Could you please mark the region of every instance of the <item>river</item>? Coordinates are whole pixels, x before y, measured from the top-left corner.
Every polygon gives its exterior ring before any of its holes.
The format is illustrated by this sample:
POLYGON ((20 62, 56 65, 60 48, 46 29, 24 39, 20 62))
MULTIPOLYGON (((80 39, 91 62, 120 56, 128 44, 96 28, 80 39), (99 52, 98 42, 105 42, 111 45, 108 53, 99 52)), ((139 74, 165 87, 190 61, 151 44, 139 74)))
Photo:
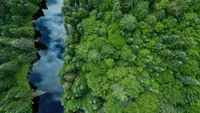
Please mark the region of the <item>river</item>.
POLYGON ((39 107, 37 113, 63 113, 63 107, 61 104, 60 100, 63 93, 63 89, 61 85, 59 84, 58 83, 59 79, 56 75, 56 73, 63 63, 63 60, 62 60, 64 52, 65 47, 64 40, 66 36, 65 28, 64 27, 63 22, 63 18, 61 13, 61 9, 63 4, 63 0, 47 0, 46 4, 48 9, 43 9, 44 15, 36 20, 34 20, 36 30, 40 31, 41 35, 39 42, 43 43, 44 44, 48 47, 46 50, 39 50, 38 52, 41 57, 40 58, 38 62, 38 65, 32 68, 30 75, 29 82, 37 86, 37 90, 41 90, 46 92, 45 94, 41 95, 39 99, 39 103, 35 103, 35 104, 39 104, 38 107, 39 107))

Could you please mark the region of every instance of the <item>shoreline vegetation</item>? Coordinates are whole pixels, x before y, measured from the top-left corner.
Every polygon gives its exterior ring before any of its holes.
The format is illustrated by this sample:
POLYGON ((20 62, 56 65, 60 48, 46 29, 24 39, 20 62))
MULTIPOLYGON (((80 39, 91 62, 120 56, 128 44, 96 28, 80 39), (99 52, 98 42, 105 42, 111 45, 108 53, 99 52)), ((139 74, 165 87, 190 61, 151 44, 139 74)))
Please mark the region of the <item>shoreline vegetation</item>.
POLYGON ((62 10, 64 18, 64 24, 67 31, 67 37, 65 41, 66 47, 63 67, 59 70, 57 74, 60 78, 60 84, 62 84, 65 92, 62 98, 62 104, 65 109, 65 113, 196 113, 200 111, 200 54, 200 0, 65 0, 62 10))
POLYGON ((33 84, 28 82, 28 75, 35 61, 39 59, 40 57, 38 53, 36 53, 36 49, 46 49, 45 45, 34 41, 40 35, 39 31, 34 31, 34 23, 31 22, 43 15, 41 8, 45 8, 45 0, 12 0, 6 1, 2 0, 4 1, 0 1, 0 11, 1 9, 0 16, 0 113, 16 113, 14 112, 22 113, 30 113, 35 111, 32 109, 35 99, 31 95, 36 88, 33 84))

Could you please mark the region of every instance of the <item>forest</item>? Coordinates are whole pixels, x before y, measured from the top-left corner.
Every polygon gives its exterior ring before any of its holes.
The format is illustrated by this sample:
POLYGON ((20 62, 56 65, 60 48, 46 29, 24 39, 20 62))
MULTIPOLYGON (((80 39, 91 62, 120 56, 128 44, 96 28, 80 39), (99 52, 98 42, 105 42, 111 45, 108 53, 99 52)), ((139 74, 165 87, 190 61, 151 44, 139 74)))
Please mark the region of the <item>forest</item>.
POLYGON ((65 41, 66 45, 63 67, 58 71, 57 75, 61 78, 60 83, 64 88, 65 92, 62 97, 62 104, 65 109, 64 113, 198 113, 200 110, 200 34, 200 0, 64 0, 64 4, 62 11, 64 17, 65 27, 67 31, 67 37, 65 41))
MULTIPOLYGON (((62 13, 64 17, 64 22, 67 33, 67 37, 65 41, 66 46, 64 58, 64 63, 57 73, 60 78, 59 83, 64 87, 64 93, 61 100, 65 113, 198 113, 200 110, 200 0, 63 0, 62 13)), ((28 74, 34 62, 37 58, 36 54, 35 39, 35 32, 32 20, 36 19, 35 15, 38 11, 41 4, 42 0, 0 0, 0 113, 32 113, 32 95, 33 90, 28 82, 28 74)))
POLYGON ((33 92, 27 80, 31 65, 36 58, 35 37, 34 39, 35 32, 33 26, 32 20, 34 15, 38 11, 41 1, 42 0, 0 0, 0 113, 32 113, 32 98, 31 94, 33 92))

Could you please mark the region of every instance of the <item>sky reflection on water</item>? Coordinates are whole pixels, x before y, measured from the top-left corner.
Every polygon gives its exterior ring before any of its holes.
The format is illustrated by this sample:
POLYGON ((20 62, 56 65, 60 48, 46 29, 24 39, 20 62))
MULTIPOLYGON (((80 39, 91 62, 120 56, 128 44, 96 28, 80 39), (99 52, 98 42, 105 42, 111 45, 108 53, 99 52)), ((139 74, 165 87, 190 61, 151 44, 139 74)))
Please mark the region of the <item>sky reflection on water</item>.
POLYGON ((33 84, 38 87, 38 90, 42 90, 48 92, 40 97, 39 105, 39 109, 38 113, 63 113, 63 108, 61 105, 60 100, 62 93, 63 95, 63 90, 62 86, 58 84, 59 79, 56 75, 56 73, 63 63, 62 59, 64 52, 65 47, 64 42, 64 38, 66 37, 66 33, 63 24, 63 19, 61 13, 61 8, 63 4, 63 0, 47 0, 47 4, 48 10, 43 10, 45 16, 41 17, 35 21, 34 21, 36 25, 35 29, 41 32, 42 36, 39 41, 43 43, 48 46, 48 49, 43 51, 39 51, 39 53, 41 57, 39 61, 37 66, 32 68, 32 71, 29 80, 33 84), (60 35, 56 38, 54 38, 60 31, 61 31, 60 35))

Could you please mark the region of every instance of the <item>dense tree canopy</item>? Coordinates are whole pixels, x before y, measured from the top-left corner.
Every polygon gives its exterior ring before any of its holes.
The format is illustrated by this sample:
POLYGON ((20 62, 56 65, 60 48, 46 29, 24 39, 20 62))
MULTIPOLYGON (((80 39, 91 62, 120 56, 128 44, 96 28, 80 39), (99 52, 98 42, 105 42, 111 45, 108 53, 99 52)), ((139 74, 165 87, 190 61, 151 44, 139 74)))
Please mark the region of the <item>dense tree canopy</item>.
POLYGON ((34 42, 34 34, 35 36, 34 29, 32 23, 32 17, 37 11, 39 7, 41 0, 0 0, 0 113, 31 113, 32 111, 31 105, 32 101, 31 93, 32 91, 27 80, 27 75, 30 70, 31 64, 36 58, 36 54, 34 42))
POLYGON ((68 37, 65 41, 67 46, 65 51, 64 64, 57 75, 61 77, 60 82, 65 89, 65 93, 62 98, 62 102, 65 109, 65 113, 77 112, 92 113, 179 113, 197 113, 200 108, 200 81, 199 55, 200 51, 200 20, 200 0, 65 0, 62 10, 68 37))

